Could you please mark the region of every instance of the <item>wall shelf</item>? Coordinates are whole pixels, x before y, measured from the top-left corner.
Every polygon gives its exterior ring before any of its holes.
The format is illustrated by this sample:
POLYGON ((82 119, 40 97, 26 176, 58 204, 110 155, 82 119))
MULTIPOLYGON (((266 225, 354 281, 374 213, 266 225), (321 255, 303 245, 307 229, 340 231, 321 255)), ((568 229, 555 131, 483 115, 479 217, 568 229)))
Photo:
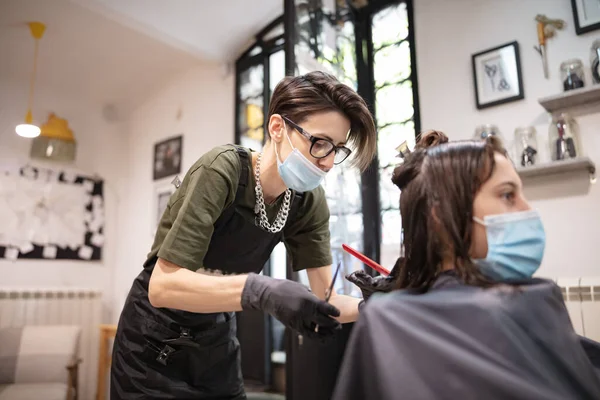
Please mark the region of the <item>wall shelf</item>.
POLYGON ((594 85, 589 85, 583 88, 572 90, 555 95, 539 99, 538 102, 550 113, 554 114, 571 108, 585 106, 587 107, 595 105, 600 105, 600 84, 596 84, 594 85))
POLYGON ((595 173, 595 165, 591 159, 587 157, 582 157, 571 159, 558 161, 554 161, 528 167, 520 167, 516 169, 521 178, 526 178, 544 176, 549 176, 568 172, 587 171, 592 177, 595 173))

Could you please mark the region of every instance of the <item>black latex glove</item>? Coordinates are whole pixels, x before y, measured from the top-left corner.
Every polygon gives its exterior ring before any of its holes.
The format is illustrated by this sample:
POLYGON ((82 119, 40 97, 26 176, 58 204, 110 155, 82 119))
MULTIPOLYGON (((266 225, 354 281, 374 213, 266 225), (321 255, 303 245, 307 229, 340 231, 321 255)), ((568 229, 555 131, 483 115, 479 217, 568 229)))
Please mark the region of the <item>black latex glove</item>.
POLYGON ((249 274, 242 295, 241 303, 243 309, 250 309, 261 310, 273 316, 286 326, 309 338, 324 339, 333 335, 335 331, 341 328, 341 324, 332 317, 338 317, 341 313, 336 307, 319 299, 302 284, 289 280, 275 279, 267 276, 255 274, 249 274), (318 333, 314 330, 318 324, 318 333))
POLYGON ((356 271, 346 276, 346 279, 360 288, 363 296, 364 301, 367 301, 374 292, 390 292, 395 286, 400 266, 403 260, 401 257, 396 262, 396 263, 389 276, 385 277, 381 275, 374 277, 370 276, 363 270, 356 271))

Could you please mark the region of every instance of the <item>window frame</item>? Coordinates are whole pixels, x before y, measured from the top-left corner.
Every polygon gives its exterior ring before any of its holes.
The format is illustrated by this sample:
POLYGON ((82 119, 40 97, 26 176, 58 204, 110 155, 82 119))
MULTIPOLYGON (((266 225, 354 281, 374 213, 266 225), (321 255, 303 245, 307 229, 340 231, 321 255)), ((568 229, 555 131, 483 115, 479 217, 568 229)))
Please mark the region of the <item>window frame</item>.
MULTIPOLYGON (((412 0, 370 0, 367 6, 356 11, 356 32, 357 68, 359 86, 358 91, 368 104, 375 120, 377 116, 376 103, 375 66, 375 51, 373 42, 372 19, 377 13, 388 7, 404 3, 406 4, 408 20, 408 34, 406 40, 410 46, 411 72, 409 79, 412 83, 413 103, 413 114, 415 137, 421 130, 418 86, 416 48, 415 43, 414 10, 412 0), (362 53, 366 47, 367 54, 362 53)), ((364 254, 377 262, 381 261, 382 231, 380 188, 379 159, 377 155, 362 176, 362 194, 364 234, 364 254)), ((377 275, 375 271, 367 269, 367 273, 377 275)))
POLYGON ((259 65, 263 65, 263 113, 264 117, 263 124, 265 135, 263 138, 263 145, 266 139, 266 128, 267 124, 266 117, 268 113, 269 102, 271 95, 269 82, 270 64, 270 56, 280 51, 285 51, 285 32, 270 39, 265 38, 271 31, 284 22, 284 16, 282 15, 274 19, 257 34, 255 43, 242 53, 235 63, 235 102, 234 139, 236 144, 240 144, 242 133, 239 129, 240 117, 240 100, 239 95, 241 87, 241 74, 251 68, 259 65), (256 54, 251 54, 256 50, 260 51, 256 54))
MULTIPOLYGON (((409 79, 412 83, 413 105, 413 118, 416 136, 421 129, 417 65, 413 0, 369 0, 366 6, 358 9, 352 8, 355 30, 356 67, 357 77, 357 90, 366 102, 375 119, 377 115, 375 90, 374 49, 372 34, 372 17, 385 8, 403 3, 406 4, 408 20, 408 34, 406 40, 410 46, 411 72, 409 79)), ((256 37, 257 41, 236 60, 236 78, 235 91, 236 95, 235 114, 235 142, 240 144, 241 134, 238 128, 240 107, 238 96, 240 88, 240 74, 247 69, 259 64, 263 65, 264 82, 263 106, 265 138, 270 95, 269 78, 269 57, 278 51, 284 50, 286 76, 294 75, 296 66, 294 50, 295 0, 284 0, 284 14, 270 22, 256 37), (269 32, 282 22, 284 27, 284 33, 268 40, 263 39, 269 32), (261 49, 257 55, 250 55, 257 48, 261 49)), ((381 238, 382 232, 379 166, 379 160, 377 154, 369 167, 361 175, 361 192, 363 223, 363 253, 378 263, 381 258, 381 238)), ((296 278, 295 274, 290 274, 292 279, 296 278)), ((367 273, 375 273, 368 268, 367 273)))

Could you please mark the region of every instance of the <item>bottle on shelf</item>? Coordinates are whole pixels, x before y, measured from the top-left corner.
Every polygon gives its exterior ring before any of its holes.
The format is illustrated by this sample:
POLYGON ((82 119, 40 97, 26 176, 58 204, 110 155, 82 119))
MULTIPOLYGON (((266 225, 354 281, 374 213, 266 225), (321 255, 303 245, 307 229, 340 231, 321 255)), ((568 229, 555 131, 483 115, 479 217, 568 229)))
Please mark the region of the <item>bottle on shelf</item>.
POLYGON ((560 66, 561 77, 563 84, 563 89, 565 92, 571 90, 581 88, 585 86, 583 64, 581 60, 577 59, 572 59, 564 61, 560 66))
POLYGON ((596 39, 593 43, 591 47, 590 63, 593 81, 597 84, 600 84, 600 39, 596 39))
POLYGON ((582 157, 579 136, 579 129, 575 120, 568 113, 563 113, 553 117, 552 122, 549 128, 549 142, 551 159, 555 161, 579 157, 582 157))
POLYGON ((538 151, 537 132, 533 126, 527 126, 525 127, 517 127, 515 130, 515 140, 516 154, 520 159, 521 166, 525 167, 535 165, 538 151))

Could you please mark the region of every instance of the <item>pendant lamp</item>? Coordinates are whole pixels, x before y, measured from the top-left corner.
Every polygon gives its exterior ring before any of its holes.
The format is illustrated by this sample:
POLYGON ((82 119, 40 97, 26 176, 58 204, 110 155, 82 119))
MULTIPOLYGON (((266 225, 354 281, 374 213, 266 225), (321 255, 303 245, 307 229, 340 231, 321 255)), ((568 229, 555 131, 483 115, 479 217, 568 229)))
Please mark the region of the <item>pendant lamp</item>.
POLYGON ((33 158, 38 158, 57 161, 74 161, 76 154, 76 142, 72 131, 69 126, 68 121, 50 112, 47 122, 41 126, 41 135, 32 140, 30 156, 33 158))
POLYGON ((42 37, 46 28, 44 24, 39 22, 30 22, 28 24, 31 34, 35 41, 34 58, 34 63, 30 83, 30 87, 27 112, 25 118, 25 123, 17 125, 15 129, 16 133, 20 136, 28 138, 38 137, 41 131, 39 127, 33 124, 32 107, 34 92, 34 88, 37 66, 39 41, 42 37))

